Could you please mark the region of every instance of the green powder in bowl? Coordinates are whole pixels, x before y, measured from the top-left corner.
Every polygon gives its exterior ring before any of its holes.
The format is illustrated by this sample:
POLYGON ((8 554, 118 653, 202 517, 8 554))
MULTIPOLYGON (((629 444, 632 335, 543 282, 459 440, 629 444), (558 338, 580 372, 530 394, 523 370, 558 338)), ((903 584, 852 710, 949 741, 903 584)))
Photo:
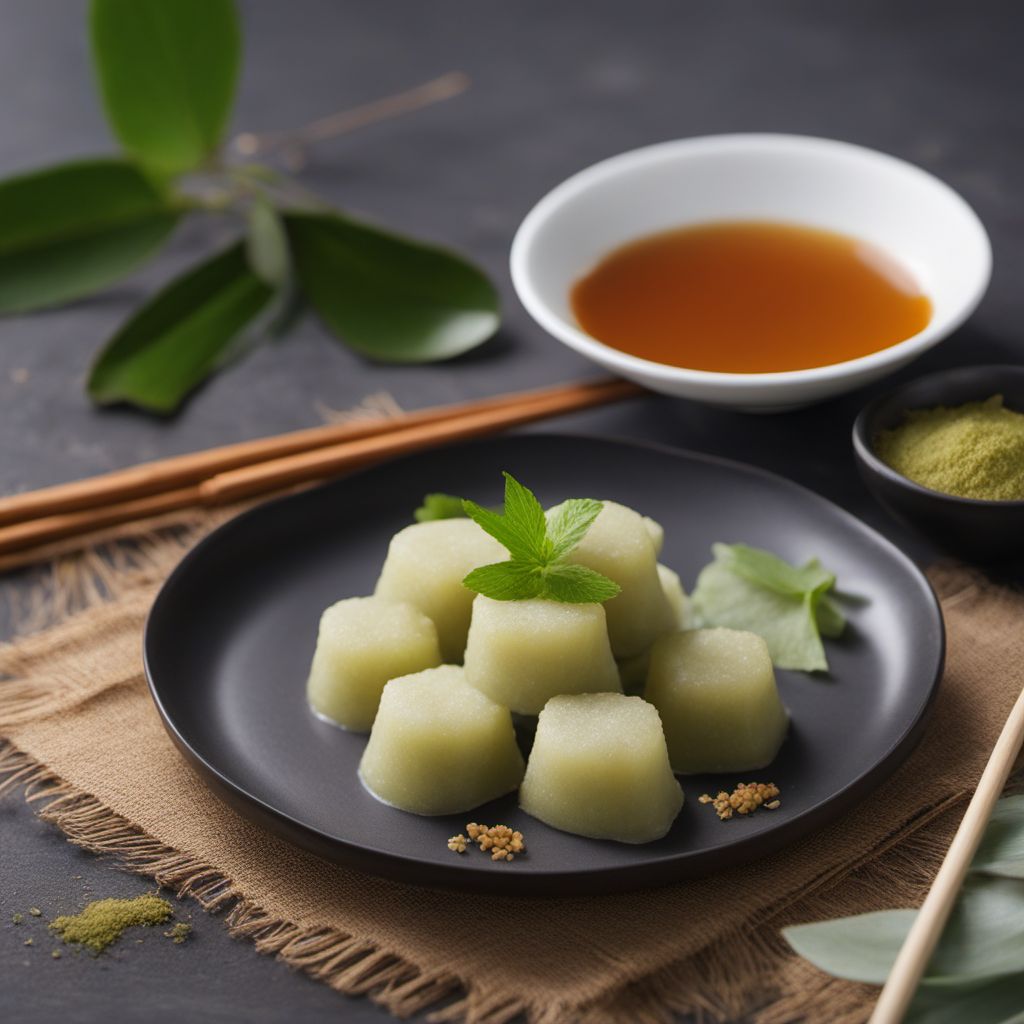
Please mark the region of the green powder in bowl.
POLYGON ((959 497, 986 500, 1024 500, 1024 414, 1005 408, 1001 394, 982 401, 962 405, 909 411, 903 424, 878 434, 874 445, 877 455, 896 472, 927 488, 959 497))

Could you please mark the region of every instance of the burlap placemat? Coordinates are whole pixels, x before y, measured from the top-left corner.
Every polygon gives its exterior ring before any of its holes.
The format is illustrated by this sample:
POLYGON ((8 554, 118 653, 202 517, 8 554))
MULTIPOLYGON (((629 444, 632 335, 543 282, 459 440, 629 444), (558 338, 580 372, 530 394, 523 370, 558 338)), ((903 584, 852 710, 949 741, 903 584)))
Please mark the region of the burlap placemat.
POLYGON ((228 928, 342 992, 365 993, 399 1015, 430 1009, 437 1020, 500 1024, 521 1013, 534 1022, 659 1022, 686 1010, 725 1020, 757 1009, 763 1022, 864 1020, 871 1004, 871 989, 832 981, 791 957, 777 933, 785 923, 915 903, 931 875, 1024 678, 1024 598, 955 568, 933 571, 948 626, 948 665, 938 704, 922 744, 893 778, 843 820, 787 851, 740 870, 655 891, 579 899, 532 900, 439 893, 390 883, 325 863, 265 833, 218 803, 168 741, 147 694, 139 661, 141 628, 156 587, 187 545, 211 525, 207 517, 130 549, 114 546, 115 566, 88 551, 55 562, 48 595, 29 609, 38 624, 47 615, 58 622, 0 649, 0 730, 8 740, 1 767, 10 785, 26 783, 28 795, 71 840, 224 912, 228 928))

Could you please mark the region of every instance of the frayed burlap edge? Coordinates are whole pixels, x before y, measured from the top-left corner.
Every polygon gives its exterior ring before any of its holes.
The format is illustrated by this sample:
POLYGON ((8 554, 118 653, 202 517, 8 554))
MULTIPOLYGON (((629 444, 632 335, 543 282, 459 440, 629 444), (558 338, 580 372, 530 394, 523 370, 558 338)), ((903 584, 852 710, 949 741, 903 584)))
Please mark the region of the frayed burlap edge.
POLYGON ((876 895, 897 892, 915 902, 925 893, 956 825, 966 792, 929 809, 889 839, 880 850, 847 873, 824 877, 798 900, 767 912, 692 956, 625 987, 612 1001, 584 1008, 556 1004, 534 1005, 527 998, 481 997, 452 972, 427 973, 370 943, 334 929, 306 929, 270 915, 240 893, 217 868, 163 845, 89 795, 75 788, 8 742, 0 748, 0 793, 19 787, 42 819, 57 826, 75 846, 112 858, 119 867, 151 878, 182 898, 191 897, 207 912, 220 912, 231 935, 251 940, 259 953, 270 954, 349 996, 367 996, 399 1018, 430 1010, 428 1019, 439 1024, 506 1024, 519 1016, 537 1024, 613 1024, 627 1019, 638 1024, 667 1024, 686 1013, 711 1022, 753 1016, 754 1024, 786 1024, 806 1020, 843 1024, 859 1024, 868 1016, 875 989, 831 978, 795 956, 779 933, 786 924, 862 912, 867 904, 889 905, 876 895), (941 827, 922 833, 922 826, 933 822, 941 827), (830 896, 824 906, 818 897, 826 890, 830 896))
MULTIPOLYGON (((369 995, 399 1017, 435 1006, 458 991, 459 980, 448 974, 429 975, 360 939, 332 929, 308 930, 269 915, 241 895, 227 878, 214 867, 159 843, 91 796, 66 783, 28 755, 8 743, 0 749, 0 793, 20 786, 28 803, 38 805, 38 816, 60 829, 72 843, 91 852, 111 857, 121 868, 152 878, 160 885, 197 901, 206 912, 224 912, 224 922, 233 936, 251 939, 259 952, 274 955, 346 995, 369 995)), ((507 1018, 482 1016, 476 1019, 497 1024, 507 1018)))
MULTIPOLYGON (((750 1017, 757 1024, 789 1024, 800 1021, 828 1024, 859 1024, 867 1018, 876 990, 826 976, 795 956, 779 933, 788 924, 890 907, 895 892, 903 905, 915 905, 927 890, 956 826, 966 791, 923 811, 859 863, 822 876, 797 899, 774 905, 698 953, 625 986, 613 998, 589 1007, 531 1001, 529 996, 483 995, 451 972, 429 973, 385 950, 338 930, 304 928, 270 915, 242 895, 218 869, 161 844, 85 792, 76 789, 22 751, 0 739, 0 792, 19 786, 43 819, 56 825, 71 842, 197 901, 207 912, 222 912, 231 935, 251 939, 259 952, 270 954, 349 996, 367 996, 399 1018, 426 1011, 436 1024, 505 1024, 520 1016, 535 1024, 617 1024, 625 1019, 640 1024, 668 1024, 684 1013, 706 1022, 750 1017)), ((184 553, 210 529, 239 511, 238 507, 136 526, 115 528, 91 538, 91 547, 58 555, 49 566, 49 577, 32 589, 28 601, 11 610, 11 618, 23 635, 70 621, 113 601, 146 600, 184 553)), ((41 714, 52 693, 21 693, 19 678, 8 676, 0 691, 0 718, 41 714)))

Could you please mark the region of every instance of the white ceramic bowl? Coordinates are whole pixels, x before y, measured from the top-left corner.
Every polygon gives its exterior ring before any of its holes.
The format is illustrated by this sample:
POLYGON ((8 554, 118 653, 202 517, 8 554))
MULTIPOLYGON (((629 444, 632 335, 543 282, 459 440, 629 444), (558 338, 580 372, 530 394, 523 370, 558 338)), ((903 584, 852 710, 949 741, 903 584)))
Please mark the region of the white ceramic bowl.
POLYGON ((615 373, 660 392, 750 411, 767 411, 801 406, 862 385, 905 365, 952 332, 973 311, 987 288, 991 270, 991 247, 983 225, 968 204, 947 185, 918 167, 876 151, 833 140, 778 134, 734 134, 686 139, 649 146, 610 158, 576 174, 547 194, 529 213, 518 230, 511 249, 511 274, 518 296, 534 319, 555 338, 615 373), (635 357, 604 344, 581 331, 568 304, 571 285, 614 247, 654 232, 701 222, 762 219, 804 224, 840 232, 878 245, 910 270, 933 303, 933 318, 921 332, 899 343, 863 357, 822 367, 773 373, 738 374, 685 369, 635 357))

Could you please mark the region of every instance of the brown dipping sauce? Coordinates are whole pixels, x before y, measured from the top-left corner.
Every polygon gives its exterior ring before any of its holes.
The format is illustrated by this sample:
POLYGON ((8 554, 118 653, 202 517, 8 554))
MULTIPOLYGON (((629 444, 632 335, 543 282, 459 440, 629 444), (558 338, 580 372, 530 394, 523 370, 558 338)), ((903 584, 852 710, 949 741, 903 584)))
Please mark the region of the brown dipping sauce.
POLYGON ((759 373, 803 369, 843 362, 887 348, 921 331, 932 317, 932 304, 908 271, 881 250, 860 240, 829 231, 781 223, 752 221, 712 223, 663 232, 634 241, 609 253, 571 289, 571 306, 581 328, 607 345, 649 360, 692 369, 738 373, 759 373))

